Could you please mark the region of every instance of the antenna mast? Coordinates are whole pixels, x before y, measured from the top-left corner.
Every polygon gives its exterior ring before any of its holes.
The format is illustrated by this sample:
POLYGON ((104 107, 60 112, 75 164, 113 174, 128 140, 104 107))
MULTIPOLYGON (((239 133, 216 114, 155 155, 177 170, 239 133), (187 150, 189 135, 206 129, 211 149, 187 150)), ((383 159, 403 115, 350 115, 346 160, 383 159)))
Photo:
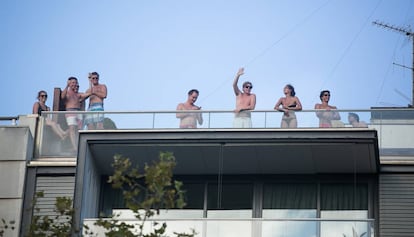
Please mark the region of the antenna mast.
POLYGON ((399 27, 398 27, 384 23, 378 22, 379 21, 374 21, 373 24, 374 24, 381 27, 395 31, 403 34, 410 38, 412 41, 412 51, 413 49, 412 65, 411 67, 403 66, 405 68, 411 69, 412 73, 412 99, 410 107, 414 106, 414 32, 413 32, 407 28, 399 27))

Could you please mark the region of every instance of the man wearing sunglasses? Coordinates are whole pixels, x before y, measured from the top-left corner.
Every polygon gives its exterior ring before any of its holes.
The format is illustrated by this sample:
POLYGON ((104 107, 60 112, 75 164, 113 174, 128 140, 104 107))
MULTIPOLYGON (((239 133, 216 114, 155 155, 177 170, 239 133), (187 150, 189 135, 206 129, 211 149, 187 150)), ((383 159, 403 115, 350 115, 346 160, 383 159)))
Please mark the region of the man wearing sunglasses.
POLYGON ((331 110, 336 110, 338 108, 335 106, 329 105, 330 95, 331 95, 329 90, 324 90, 320 92, 320 96, 321 104, 315 104, 315 109, 321 111, 316 112, 316 114, 319 119, 319 127, 323 128, 338 127, 332 123, 336 122, 334 121, 338 121, 341 119, 340 115, 337 111, 333 111, 331 110))
POLYGON ((82 110, 82 106, 83 102, 90 96, 90 93, 79 93, 79 86, 78 81, 76 77, 69 77, 67 81, 67 85, 65 89, 61 92, 61 98, 65 103, 65 107, 66 111, 74 111, 74 113, 66 113, 65 115, 67 124, 69 128, 69 133, 71 141, 73 147, 73 151, 77 150, 78 129, 82 129, 83 125, 82 117, 83 118, 82 114, 78 113, 77 112, 82 110))
POLYGON ((251 92, 252 88, 252 83, 248 81, 244 82, 242 86, 242 90, 239 89, 237 84, 240 76, 244 74, 244 68, 240 68, 237 73, 233 83, 234 92, 236 96, 236 102, 235 117, 233 123, 233 127, 238 128, 252 128, 251 113, 249 110, 254 110, 256 103, 256 95, 251 92))
MULTIPOLYGON (((91 94, 89 98, 89 104, 88 111, 98 112, 99 111, 104 111, 104 100, 107 96, 107 88, 105 84, 99 84, 99 74, 96 72, 91 72, 88 77, 90 85, 89 89, 85 92, 91 94)), ((89 130, 98 129, 104 129, 103 123, 104 119, 104 113, 91 113, 86 115, 85 123, 89 130)))

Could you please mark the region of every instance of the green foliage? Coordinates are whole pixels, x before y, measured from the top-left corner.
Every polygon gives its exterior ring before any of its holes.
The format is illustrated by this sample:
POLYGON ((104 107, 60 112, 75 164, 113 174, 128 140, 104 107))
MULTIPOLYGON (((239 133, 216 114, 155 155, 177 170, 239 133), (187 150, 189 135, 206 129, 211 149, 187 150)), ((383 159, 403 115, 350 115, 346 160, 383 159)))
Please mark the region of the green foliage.
POLYGON ((7 229, 14 230, 15 230, 15 221, 6 221, 6 220, 2 218, 0 222, 0 237, 3 237, 7 229))
POLYGON ((104 129, 117 129, 117 127, 113 120, 112 120, 109 118, 105 117, 103 121, 103 122, 104 129))
POLYGON ((40 211, 36 206, 38 199, 44 197, 44 192, 37 192, 34 199, 32 204, 35 208, 35 213, 32 218, 29 231, 25 236, 28 237, 46 237, 50 236, 57 237, 65 237, 70 236, 73 216, 74 212, 72 204, 72 199, 67 197, 56 197, 55 207, 54 211, 56 212, 56 215, 52 217, 45 215, 47 216, 35 215, 40 211))
MULTIPOLYGON (((100 218, 94 225, 102 227, 106 230, 106 236, 111 237, 125 236, 126 237, 159 237, 164 236, 167 227, 166 223, 153 223, 153 230, 149 233, 144 233, 144 227, 147 220, 159 213, 160 209, 183 208, 186 204, 184 200, 184 193, 181 182, 172 180, 173 170, 176 165, 175 158, 171 152, 161 152, 159 160, 150 165, 145 164, 142 174, 138 166, 133 168, 130 159, 118 155, 114 157, 114 162, 112 165, 114 169, 114 174, 110 176, 108 182, 116 189, 121 189, 125 200, 126 206, 133 212, 139 224, 129 225, 117 219, 119 214, 107 219, 100 218)), ((192 237, 196 234, 193 229, 190 233, 173 233, 178 237, 192 237)))
MULTIPOLYGON (((135 216, 138 220, 138 224, 130 225, 118 220, 119 214, 107 219, 101 218, 93 224, 105 228, 107 237, 165 237, 167 223, 152 223, 153 227, 153 231, 149 233, 144 233, 144 225, 148 219, 159 213, 160 209, 181 208, 185 207, 184 197, 184 193, 181 182, 172 180, 173 170, 176 164, 175 159, 171 152, 160 153, 160 160, 150 165, 145 164, 142 174, 137 167, 133 167, 130 160, 121 156, 115 156, 113 166, 114 172, 107 182, 111 183, 113 188, 122 190, 127 207, 133 211, 135 216)), ((38 192, 33 200, 32 204, 35 213, 32 218, 30 228, 25 237, 66 237, 71 236, 72 224, 74 212, 72 199, 67 197, 57 197, 54 210, 57 214, 54 216, 47 216, 35 215, 40 211, 37 205, 38 199, 44 197, 44 192, 38 192)), ((10 228, 14 229, 14 222, 7 222, 3 219, 0 225, 0 237, 3 237, 4 230, 10 228)), ((192 229, 190 233, 173 233, 178 237, 193 237, 197 234, 192 229)), ((92 232, 88 226, 84 226, 84 233, 88 236, 97 236, 97 234, 92 232)))

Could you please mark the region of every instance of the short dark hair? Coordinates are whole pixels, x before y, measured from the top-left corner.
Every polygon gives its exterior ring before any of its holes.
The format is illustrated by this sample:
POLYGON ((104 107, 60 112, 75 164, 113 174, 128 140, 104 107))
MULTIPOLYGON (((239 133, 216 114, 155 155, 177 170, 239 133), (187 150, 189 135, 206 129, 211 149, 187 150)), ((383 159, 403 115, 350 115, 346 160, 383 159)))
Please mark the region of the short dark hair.
POLYGON ((188 93, 189 96, 193 94, 194 92, 198 94, 199 94, 199 91, 196 89, 191 89, 188 93))
POLYGON ((70 80, 77 80, 75 81, 79 80, 75 77, 72 76, 68 78, 68 82, 70 80))
POLYGON ((320 99, 321 101, 324 94, 325 93, 329 93, 330 95, 330 91, 328 90, 324 90, 320 92, 320 99))
POLYGON ((291 84, 287 84, 286 87, 290 89, 291 91, 290 95, 293 96, 295 96, 296 92, 295 94, 295 89, 294 88, 291 84))
POLYGON ((243 87, 244 87, 248 84, 252 87, 253 87, 252 83, 249 81, 247 81, 243 83, 242 86, 243 87))
POLYGON ((92 72, 91 75, 94 75, 98 77, 99 79, 99 74, 96 72, 92 72))
POLYGON ((359 116, 355 113, 350 112, 348 115, 349 116, 354 117, 357 122, 359 122, 359 116))

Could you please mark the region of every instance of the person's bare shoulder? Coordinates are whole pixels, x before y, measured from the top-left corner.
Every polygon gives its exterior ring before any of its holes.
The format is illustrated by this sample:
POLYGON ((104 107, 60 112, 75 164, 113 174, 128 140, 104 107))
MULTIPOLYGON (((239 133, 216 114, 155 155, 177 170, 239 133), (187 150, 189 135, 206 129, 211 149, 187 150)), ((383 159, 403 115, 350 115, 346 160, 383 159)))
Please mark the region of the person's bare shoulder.
POLYGON ((176 109, 179 110, 183 110, 184 106, 184 103, 180 103, 178 104, 176 109))

